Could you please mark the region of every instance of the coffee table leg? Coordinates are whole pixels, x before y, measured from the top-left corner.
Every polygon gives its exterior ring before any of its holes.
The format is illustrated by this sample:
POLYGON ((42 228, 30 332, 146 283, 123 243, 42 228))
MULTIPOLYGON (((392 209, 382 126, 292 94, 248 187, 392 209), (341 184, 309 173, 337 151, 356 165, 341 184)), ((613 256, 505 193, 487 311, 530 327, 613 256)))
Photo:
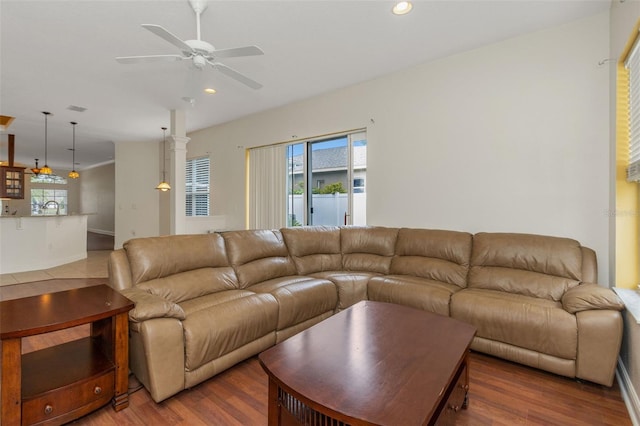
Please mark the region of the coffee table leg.
POLYGON ((467 409, 469 404, 468 394, 469 388, 469 352, 467 352, 463 361, 465 367, 464 368, 464 385, 463 387, 465 392, 462 407, 463 409, 467 409))
POLYGON ((268 395, 268 426, 275 426, 279 425, 279 421, 280 407, 278 400, 278 385, 270 376, 269 380, 268 395))

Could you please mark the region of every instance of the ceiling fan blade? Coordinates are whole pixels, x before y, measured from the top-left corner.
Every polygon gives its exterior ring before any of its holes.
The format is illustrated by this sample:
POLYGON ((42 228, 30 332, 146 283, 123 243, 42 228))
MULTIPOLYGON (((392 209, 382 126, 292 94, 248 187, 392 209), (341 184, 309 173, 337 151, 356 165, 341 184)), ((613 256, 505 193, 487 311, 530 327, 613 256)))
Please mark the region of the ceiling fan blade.
POLYGON ((158 62, 163 61, 168 62, 179 61, 185 58, 179 55, 149 55, 147 56, 140 56, 120 57, 116 57, 116 61, 122 64, 128 64, 148 62, 158 62))
POLYGON ((232 48, 215 50, 211 53, 213 57, 222 58, 234 57, 251 56, 263 55, 264 53, 259 47, 251 45, 253 46, 248 46, 232 48))
POLYGON ((221 63, 215 62, 208 62, 213 68, 234 79, 248 86, 249 87, 257 90, 263 87, 261 84, 255 81, 233 69, 221 63))
POLYGON ((185 42, 161 26, 152 24, 142 24, 142 28, 143 27, 177 47, 181 50, 185 52, 193 52, 193 49, 185 42))

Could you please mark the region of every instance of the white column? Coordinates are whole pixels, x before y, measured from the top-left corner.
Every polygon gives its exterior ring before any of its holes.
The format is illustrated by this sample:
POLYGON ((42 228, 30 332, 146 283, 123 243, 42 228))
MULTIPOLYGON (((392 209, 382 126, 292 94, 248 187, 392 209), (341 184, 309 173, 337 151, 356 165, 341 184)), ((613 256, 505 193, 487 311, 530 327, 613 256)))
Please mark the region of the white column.
POLYGON ((170 147, 171 166, 170 173, 171 196, 170 209, 170 233, 173 235, 186 233, 185 199, 186 197, 185 188, 187 144, 191 138, 186 137, 185 115, 184 111, 176 110, 171 110, 170 147))

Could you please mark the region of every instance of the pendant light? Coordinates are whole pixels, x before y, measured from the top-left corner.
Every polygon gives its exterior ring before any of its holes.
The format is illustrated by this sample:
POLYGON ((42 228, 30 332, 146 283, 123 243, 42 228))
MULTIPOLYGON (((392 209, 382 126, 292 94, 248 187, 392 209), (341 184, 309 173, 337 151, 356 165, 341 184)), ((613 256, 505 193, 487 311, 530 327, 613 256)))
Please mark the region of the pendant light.
POLYGON ((73 171, 69 172, 68 177, 72 179, 75 179, 79 177, 79 173, 75 171, 75 127, 77 124, 77 122, 70 122, 71 125, 72 123, 73 129, 73 137, 72 158, 72 170, 73 171))
POLYGON ((161 182, 160 183, 155 189, 157 189, 163 192, 165 192, 171 189, 171 186, 166 181, 165 165, 166 163, 165 155, 166 151, 166 132, 167 128, 166 127, 162 127, 163 133, 163 160, 162 173, 163 177, 161 182))
POLYGON ((50 115, 50 112, 43 111, 42 113, 44 114, 45 118, 45 139, 44 137, 45 145, 45 165, 41 168, 39 173, 45 175, 51 175, 52 173, 52 169, 48 167, 47 162, 47 125, 48 115, 50 115))
POLYGON ((37 176, 39 175, 41 170, 38 165, 39 158, 38 160, 36 157, 35 162, 35 167, 30 169, 33 173, 33 174, 37 176))

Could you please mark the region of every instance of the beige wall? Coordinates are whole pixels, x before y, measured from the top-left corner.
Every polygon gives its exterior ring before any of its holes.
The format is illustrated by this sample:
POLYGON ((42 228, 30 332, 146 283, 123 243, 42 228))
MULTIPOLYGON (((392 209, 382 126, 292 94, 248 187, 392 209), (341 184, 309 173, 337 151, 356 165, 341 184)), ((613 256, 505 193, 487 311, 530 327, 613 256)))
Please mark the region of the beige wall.
POLYGON ((189 134, 188 158, 211 152, 214 213, 229 229, 245 227, 245 148, 278 142, 365 127, 368 135, 368 223, 372 225, 405 226, 462 230, 528 232, 572 237, 597 250, 600 265, 599 280, 608 285, 609 263, 609 132, 609 68, 598 66, 598 62, 609 55, 609 13, 523 36, 422 65, 290 105, 189 134))

